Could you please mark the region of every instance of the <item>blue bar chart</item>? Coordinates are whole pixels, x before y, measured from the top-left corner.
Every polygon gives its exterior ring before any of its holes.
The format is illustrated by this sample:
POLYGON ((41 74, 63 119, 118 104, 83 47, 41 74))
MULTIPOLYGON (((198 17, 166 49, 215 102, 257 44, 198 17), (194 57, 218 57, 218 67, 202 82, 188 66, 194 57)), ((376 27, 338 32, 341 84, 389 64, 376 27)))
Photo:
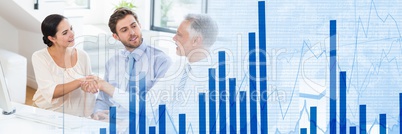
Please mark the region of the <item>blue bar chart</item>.
POLYGON ((307 129, 305 128, 300 128, 300 134, 307 134, 307 129))
POLYGON ((364 134, 368 133, 366 131, 366 105, 360 105, 359 108, 359 118, 360 134, 364 134))
POLYGON ((116 134, 117 130, 116 129, 116 107, 110 107, 109 116, 109 121, 110 119, 109 126, 109 133, 112 134, 116 134))
MULTIPOLYGON (((245 91, 241 91, 240 94, 240 114, 243 115, 247 115, 247 102, 246 93, 245 91)), ((243 134, 247 134, 247 116, 241 116, 240 119, 240 133, 243 134)))
POLYGON ((232 134, 236 134, 237 132, 237 122, 236 117, 237 119, 236 113, 237 109, 236 100, 237 99, 236 94, 236 79, 234 78, 229 78, 229 105, 230 121, 230 133, 232 134))
POLYGON ((379 114, 379 118, 380 122, 379 120, 380 124, 379 122, 380 125, 379 134, 386 134, 387 133, 386 130, 386 114, 379 114))
POLYGON ((346 126, 347 128, 346 121, 346 101, 347 103, 346 96, 346 72, 342 71, 339 73, 340 83, 339 89, 340 87, 340 110, 339 108, 340 114, 340 126, 339 131, 340 129, 340 134, 346 134, 347 131, 346 126))
POLYGON ((316 134, 317 132, 317 108, 315 107, 310 107, 310 114, 311 112, 310 117, 310 134, 316 134))
POLYGON ((106 128, 101 128, 100 130, 100 134, 106 134, 106 128))
POLYGON ((330 119, 329 117, 330 123, 330 134, 335 134, 337 133, 336 128, 336 122, 337 122, 336 118, 337 114, 336 115, 337 107, 337 100, 336 93, 337 95, 336 89, 337 91, 336 85, 337 71, 336 66, 337 62, 336 55, 337 54, 336 49, 336 20, 331 20, 330 23, 330 34, 329 32, 330 40, 330 66, 329 64, 330 77, 330 119))
POLYGON ((184 114, 179 114, 179 134, 186 134, 186 115, 184 114))
POLYGON ((166 106, 164 105, 159 105, 159 110, 158 108, 159 114, 159 128, 158 126, 159 130, 159 134, 165 134, 166 132, 166 106))
MULTIPOLYGON (((266 44, 267 46, 266 39, 266 32, 265 5, 265 1, 259 1, 258 4, 258 21, 259 31, 258 29, 259 37, 259 66, 260 72, 259 70, 260 78, 260 108, 261 130, 260 134, 267 134, 268 132, 267 128, 268 124, 268 118, 267 114, 268 110, 268 106, 267 99, 268 101, 267 88, 267 80, 268 82, 267 73, 267 58, 266 51, 267 53, 266 44)), ((255 133, 257 128, 253 127, 251 133, 255 133)))
POLYGON ((156 128, 154 126, 150 126, 149 129, 149 134, 156 134, 156 128))
POLYGON ((207 122, 206 113, 206 106, 205 93, 200 93, 199 96, 199 125, 200 125, 199 129, 199 133, 202 134, 206 134, 206 120, 207 122))
POLYGON ((139 84, 139 98, 140 96, 139 103, 139 134, 146 134, 146 102, 146 86, 145 73, 143 72, 141 72, 139 76, 140 77, 139 84))
POLYGON ((354 126, 350 127, 350 134, 356 134, 356 128, 357 127, 354 126))
POLYGON ((226 63, 225 65, 226 60, 225 52, 223 51, 219 51, 218 56, 219 66, 218 70, 219 70, 218 76, 219 74, 219 79, 218 77, 219 83, 219 122, 220 134, 226 134, 226 95, 226 63))
POLYGON ((208 71, 208 79, 209 87, 208 85, 209 91, 209 95, 208 99, 209 105, 209 130, 210 134, 216 134, 216 86, 215 82, 216 74, 216 70, 214 68, 210 68, 208 71))
POLYGON ((249 116, 250 122, 250 129, 252 133, 256 133, 258 131, 256 130, 257 124, 257 101, 256 103, 257 97, 257 82, 256 63, 257 65, 256 58, 256 46, 255 39, 256 41, 255 34, 256 33, 249 33, 249 52, 250 50, 249 59, 249 71, 250 75, 249 84, 250 82, 249 91, 249 97, 250 103, 249 101, 250 111, 250 118, 249 116))
MULTIPOLYGON (((344 52, 341 48, 348 45, 340 45, 339 38, 340 34, 338 25, 343 23, 339 20, 326 20, 325 40, 323 44, 325 51, 321 53, 322 57, 327 58, 321 65, 325 66, 322 72, 309 71, 316 74, 322 81, 316 85, 323 85, 325 92, 316 92, 322 93, 324 97, 317 99, 312 97, 298 98, 293 100, 289 98, 297 96, 298 92, 294 93, 287 87, 283 89, 288 96, 293 95, 286 99, 288 106, 277 100, 271 101, 278 93, 278 88, 274 86, 268 86, 272 83, 281 83, 269 78, 274 71, 270 71, 270 67, 276 66, 269 61, 273 56, 268 53, 270 44, 268 36, 269 28, 266 21, 268 15, 265 1, 258 1, 257 9, 258 13, 257 18, 258 28, 245 34, 246 36, 248 48, 245 60, 241 59, 242 65, 246 67, 241 70, 245 77, 236 77, 230 73, 232 56, 230 52, 223 50, 216 51, 212 58, 218 60, 215 64, 202 71, 207 75, 205 90, 196 91, 195 102, 190 104, 184 111, 189 109, 194 111, 185 113, 168 103, 158 104, 154 115, 147 115, 149 110, 147 104, 147 93, 144 73, 140 75, 138 91, 130 90, 130 100, 129 129, 131 134, 164 134, 171 130, 179 134, 191 134, 195 133, 204 134, 238 134, 298 133, 305 134, 327 133, 332 134, 357 134, 378 133, 383 134, 390 133, 390 128, 395 133, 397 129, 402 134, 401 120, 402 112, 402 93, 398 93, 398 98, 392 98, 399 100, 399 109, 392 110, 399 110, 398 117, 392 116, 385 112, 372 110, 375 105, 368 103, 373 99, 359 99, 367 96, 359 94, 365 92, 363 88, 356 91, 350 89, 378 80, 373 78, 369 80, 355 82, 356 73, 351 69, 344 69, 339 66, 346 58, 340 58, 344 52), (297 117, 295 126, 287 127, 287 132, 280 129, 286 122, 290 118, 285 115, 297 117), (304 101, 305 106, 296 108, 289 106, 292 102, 300 103, 304 101), (389 124, 393 121, 399 124, 389 124), (283 122, 277 121, 278 117, 283 122), (351 82, 360 83, 355 85, 351 82), (168 111, 172 109, 177 111, 168 111)), ((101 134, 109 129, 109 133, 116 133, 116 107, 110 107, 110 128, 100 128, 101 134)), ((291 75, 295 72, 287 70, 280 72, 286 75, 291 75)), ((300 81, 296 80, 294 85, 302 85, 300 81)), ((286 62, 291 62, 286 58, 280 57, 286 62)), ((377 67, 371 67, 378 73, 377 67)), ((294 86, 301 89, 306 86, 294 86)), ((297 51, 290 55, 295 56, 297 51)), ((297 74, 297 78, 303 74, 297 74)), ((313 59, 319 57, 311 56, 313 59)), ((280 51, 275 49, 271 51, 280 51)))

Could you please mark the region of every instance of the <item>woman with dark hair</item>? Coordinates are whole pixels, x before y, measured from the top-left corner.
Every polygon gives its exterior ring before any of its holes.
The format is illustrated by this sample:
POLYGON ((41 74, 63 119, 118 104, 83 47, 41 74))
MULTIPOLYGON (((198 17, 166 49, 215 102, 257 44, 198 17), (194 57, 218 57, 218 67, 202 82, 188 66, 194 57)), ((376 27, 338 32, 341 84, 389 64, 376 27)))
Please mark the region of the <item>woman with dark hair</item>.
POLYGON ((74 48, 74 32, 72 27, 66 17, 57 14, 53 14, 46 17, 41 24, 41 28, 43 36, 43 41, 47 46, 46 48, 36 51, 32 56, 32 62, 35 74, 36 81, 38 85, 38 89, 33 97, 34 105, 40 108, 61 112, 73 115, 88 117, 91 115, 95 104, 95 96, 93 93, 97 92, 96 84, 90 84, 85 90, 81 90, 82 86, 80 85, 87 85, 85 79, 86 76, 91 75, 91 71, 90 60, 88 54, 82 50, 74 48), (84 92, 86 91, 91 91, 92 93, 84 92))

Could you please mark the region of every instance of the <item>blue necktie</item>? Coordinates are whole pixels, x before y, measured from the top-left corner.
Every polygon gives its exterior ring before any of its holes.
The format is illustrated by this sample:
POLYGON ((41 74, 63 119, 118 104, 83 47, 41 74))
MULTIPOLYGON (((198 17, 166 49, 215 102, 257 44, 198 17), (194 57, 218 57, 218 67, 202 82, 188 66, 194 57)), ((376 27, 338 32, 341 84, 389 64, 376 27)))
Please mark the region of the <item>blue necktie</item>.
POLYGON ((127 57, 129 58, 128 67, 129 73, 129 77, 128 90, 126 91, 130 91, 130 89, 134 89, 136 85, 135 82, 135 61, 134 56, 135 55, 131 54, 127 57))

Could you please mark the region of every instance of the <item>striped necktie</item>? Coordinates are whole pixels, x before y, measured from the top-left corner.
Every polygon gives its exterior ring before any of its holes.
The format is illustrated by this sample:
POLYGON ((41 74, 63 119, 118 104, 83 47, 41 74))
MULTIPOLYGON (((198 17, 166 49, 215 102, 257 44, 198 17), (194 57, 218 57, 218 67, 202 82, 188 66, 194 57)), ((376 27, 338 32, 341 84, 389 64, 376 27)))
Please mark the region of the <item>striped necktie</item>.
POLYGON ((188 64, 186 64, 184 70, 184 72, 181 79, 180 80, 179 84, 178 85, 178 90, 183 90, 184 88, 189 75, 188 73, 191 71, 191 66, 188 64))

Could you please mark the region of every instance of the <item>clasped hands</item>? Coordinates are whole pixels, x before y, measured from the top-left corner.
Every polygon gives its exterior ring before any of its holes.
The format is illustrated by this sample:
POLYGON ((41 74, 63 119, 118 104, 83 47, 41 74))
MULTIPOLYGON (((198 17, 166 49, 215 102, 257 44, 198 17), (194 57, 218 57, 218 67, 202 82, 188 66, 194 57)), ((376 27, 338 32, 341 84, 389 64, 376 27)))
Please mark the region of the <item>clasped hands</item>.
POLYGON ((81 88, 83 91, 95 94, 96 93, 99 91, 101 84, 100 86, 100 81, 102 81, 102 79, 98 77, 93 75, 88 75, 90 76, 86 76, 86 77, 81 79, 81 88))

